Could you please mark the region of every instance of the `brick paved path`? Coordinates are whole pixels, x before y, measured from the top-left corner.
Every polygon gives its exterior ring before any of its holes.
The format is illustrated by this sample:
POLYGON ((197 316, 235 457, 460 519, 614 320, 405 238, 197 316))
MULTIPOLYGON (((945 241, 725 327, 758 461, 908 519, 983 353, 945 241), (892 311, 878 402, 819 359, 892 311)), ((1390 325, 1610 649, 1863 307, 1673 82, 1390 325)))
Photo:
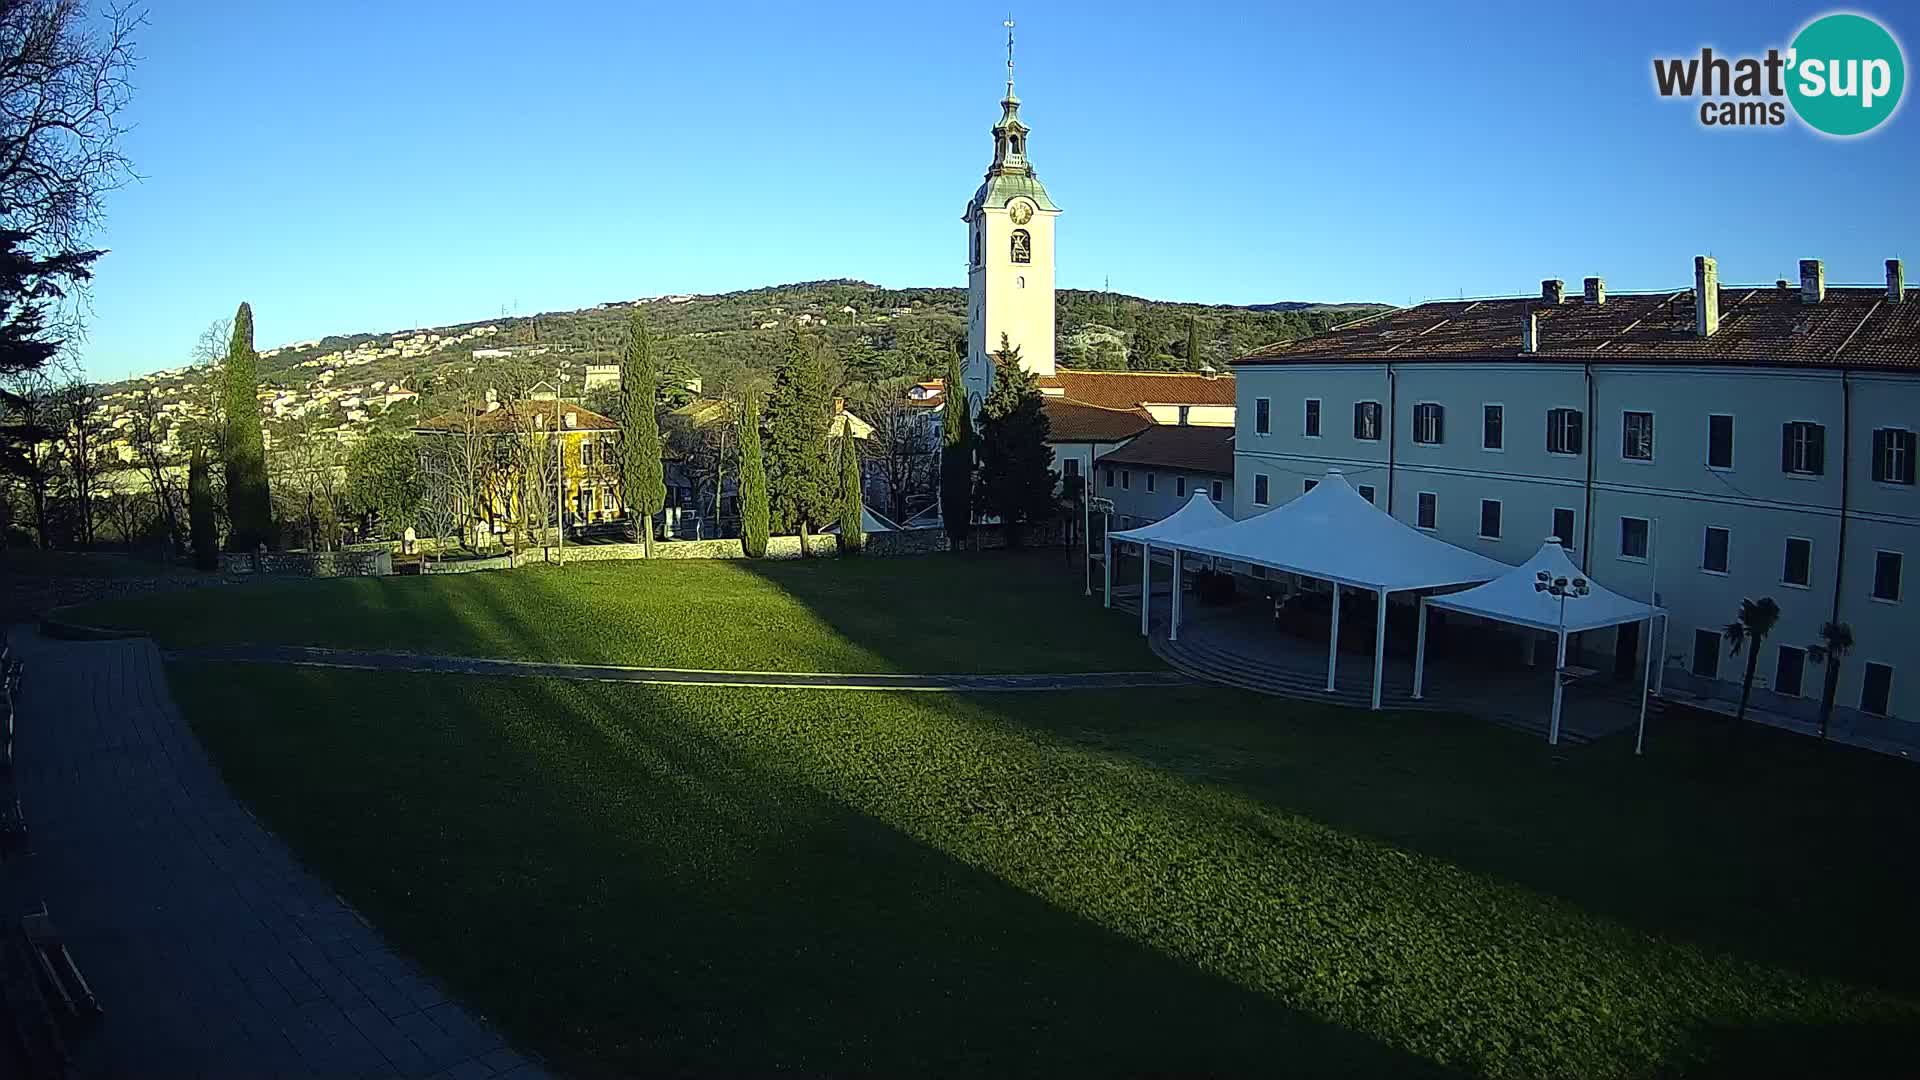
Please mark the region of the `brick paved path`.
POLYGON ((158 652, 148 639, 76 643, 49 641, 21 628, 12 637, 27 666, 19 716, 16 781, 29 826, 32 854, 1 869, 10 919, 44 899, 106 1013, 95 1028, 70 1046, 77 1075, 544 1076, 388 946, 245 811, 221 781, 168 695, 158 652))
POLYGON ((241 662, 450 674, 531 677, 673 685, 749 686, 893 691, 1004 692, 1164 687, 1190 685, 1191 678, 1177 671, 1059 673, 1055 674, 883 674, 731 671, 583 664, 435 655, 385 651, 273 645, 233 645, 170 650, 167 656, 184 660, 241 662))

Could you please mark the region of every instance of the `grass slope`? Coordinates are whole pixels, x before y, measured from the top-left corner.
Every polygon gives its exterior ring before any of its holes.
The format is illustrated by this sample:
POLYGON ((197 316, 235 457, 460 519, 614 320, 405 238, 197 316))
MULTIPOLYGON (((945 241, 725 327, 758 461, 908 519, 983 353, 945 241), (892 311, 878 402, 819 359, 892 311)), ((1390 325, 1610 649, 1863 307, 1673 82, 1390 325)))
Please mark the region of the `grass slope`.
POLYGON ((602 562, 463 575, 280 582, 183 594, 150 594, 94 604, 73 614, 77 621, 149 631, 165 646, 182 647, 240 642, 386 649, 551 661, 717 669, 848 672, 997 673, 1160 669, 1131 623, 1081 595, 1078 574, 1055 552, 848 560, 602 562))
POLYGON ((386 932, 524 1042, 576 1072, 1016 1073, 1181 1072, 1635 1076, 1678 1072, 1867 1074, 1899 1070, 1920 1014, 1920 951, 1902 927, 1920 879, 1909 844, 1919 821, 1911 766, 1757 731, 1730 765, 1720 733, 1667 732, 1646 760, 1608 743, 1556 761, 1538 741, 1463 720, 1345 713, 1214 689, 982 696, 657 689, 564 682, 178 664, 173 687, 236 791, 386 932))

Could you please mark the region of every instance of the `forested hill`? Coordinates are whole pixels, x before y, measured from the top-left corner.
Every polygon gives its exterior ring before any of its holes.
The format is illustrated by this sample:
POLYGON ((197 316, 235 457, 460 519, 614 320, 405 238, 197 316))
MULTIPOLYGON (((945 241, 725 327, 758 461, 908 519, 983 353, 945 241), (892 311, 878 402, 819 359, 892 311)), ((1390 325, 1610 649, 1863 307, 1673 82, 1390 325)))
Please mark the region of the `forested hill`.
MULTIPOLYGON (((655 334, 679 362, 711 383, 730 384, 743 372, 763 370, 781 355, 790 328, 824 335, 853 380, 936 373, 943 368, 948 349, 964 342, 967 294, 962 288, 886 289, 849 279, 774 286, 717 295, 671 296, 608 303, 585 309, 482 320, 432 329, 341 335, 262 351, 260 370, 265 382, 298 387, 331 368, 339 380, 399 382, 414 387, 444 364, 486 362, 497 349, 522 358, 534 352, 568 368, 614 361, 633 309, 643 310, 655 334)), ((1171 303, 1109 293, 1069 290, 1058 293, 1058 361, 1064 366, 1125 370, 1191 370, 1205 363, 1224 369, 1227 361, 1265 343, 1309 334, 1377 309, 1378 305, 1265 304, 1256 307, 1171 303), (1198 335, 1198 356, 1188 356, 1189 319, 1198 335)))

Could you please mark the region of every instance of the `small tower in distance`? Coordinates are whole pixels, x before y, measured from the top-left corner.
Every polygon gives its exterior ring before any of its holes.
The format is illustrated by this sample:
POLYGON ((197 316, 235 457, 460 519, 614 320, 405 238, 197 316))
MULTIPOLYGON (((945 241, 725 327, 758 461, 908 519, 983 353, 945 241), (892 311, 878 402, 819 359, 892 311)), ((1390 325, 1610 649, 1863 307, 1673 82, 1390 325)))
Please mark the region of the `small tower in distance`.
POLYGON ((1019 348, 1023 368, 1045 378, 1055 373, 1054 219, 1060 211, 1036 175, 1028 157, 1030 128, 1019 118, 1020 101, 1014 91, 1013 20, 1007 20, 1007 82, 1000 120, 992 126, 993 158, 982 183, 968 204, 962 219, 967 225, 969 258, 969 349, 965 380, 975 401, 985 396, 994 370, 991 354, 999 349, 1003 333, 1010 344, 1019 348))

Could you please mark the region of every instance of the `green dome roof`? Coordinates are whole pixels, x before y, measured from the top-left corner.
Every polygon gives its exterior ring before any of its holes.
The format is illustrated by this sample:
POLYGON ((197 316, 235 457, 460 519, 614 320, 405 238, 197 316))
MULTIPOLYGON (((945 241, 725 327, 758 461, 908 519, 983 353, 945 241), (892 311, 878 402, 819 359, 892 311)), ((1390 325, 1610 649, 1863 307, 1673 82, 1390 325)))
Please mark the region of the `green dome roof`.
POLYGON ((1043 184, 1031 173, 1000 172, 989 176, 977 190, 969 204, 963 220, 970 219, 976 211, 982 208, 1004 208, 1016 196, 1024 196, 1033 202, 1039 210, 1056 211, 1060 209, 1050 198, 1043 184))

